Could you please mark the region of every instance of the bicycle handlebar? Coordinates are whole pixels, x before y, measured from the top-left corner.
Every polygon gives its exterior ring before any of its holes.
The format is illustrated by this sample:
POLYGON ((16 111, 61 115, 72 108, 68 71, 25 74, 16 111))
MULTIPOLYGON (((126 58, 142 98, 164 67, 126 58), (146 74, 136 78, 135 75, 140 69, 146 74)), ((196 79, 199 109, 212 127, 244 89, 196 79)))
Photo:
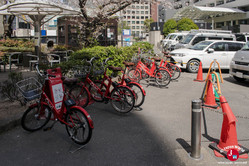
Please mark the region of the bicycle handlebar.
POLYGON ((46 74, 42 74, 39 69, 39 64, 37 62, 34 66, 36 69, 38 74, 42 77, 46 75, 48 77, 57 77, 55 75, 47 74, 48 73, 44 72, 46 74))

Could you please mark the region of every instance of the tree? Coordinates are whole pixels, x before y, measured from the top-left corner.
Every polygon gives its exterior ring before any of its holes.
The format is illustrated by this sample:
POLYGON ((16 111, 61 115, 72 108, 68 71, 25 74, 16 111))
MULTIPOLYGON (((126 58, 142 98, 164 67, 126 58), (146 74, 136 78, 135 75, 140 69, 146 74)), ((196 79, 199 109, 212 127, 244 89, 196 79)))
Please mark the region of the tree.
POLYGON ((170 19, 168 20, 164 23, 163 30, 164 35, 166 36, 170 33, 176 32, 174 31, 177 30, 177 24, 175 20, 174 19, 170 19))
POLYGON ((147 34, 150 30, 150 24, 154 22, 155 21, 151 18, 149 19, 145 19, 144 24, 145 31, 147 34))
POLYGON ((177 22, 177 27, 179 31, 190 31, 192 29, 198 29, 198 27, 191 19, 187 18, 183 18, 177 22))
MULTIPOLYGON (((4 36, 5 40, 7 36, 8 37, 10 38, 13 31, 12 26, 13 22, 15 18, 15 16, 13 15, 9 15, 11 16, 4 15, 3 18, 4 32, 4 36)), ((7 0, 5 0, 0 3, 4 4, 7 4, 7 0)), ((16 0, 8 0, 9 3, 11 3, 15 1, 16 0)))
POLYGON ((103 28, 104 24, 103 20, 104 20, 108 19, 118 12, 124 9, 128 6, 132 4, 133 3, 141 1, 139 0, 89 0, 78 0, 78 5, 80 9, 81 13, 82 22, 80 23, 81 35, 80 35, 83 41, 83 46, 86 47, 92 44, 93 39, 96 39, 99 34, 100 30, 103 28))

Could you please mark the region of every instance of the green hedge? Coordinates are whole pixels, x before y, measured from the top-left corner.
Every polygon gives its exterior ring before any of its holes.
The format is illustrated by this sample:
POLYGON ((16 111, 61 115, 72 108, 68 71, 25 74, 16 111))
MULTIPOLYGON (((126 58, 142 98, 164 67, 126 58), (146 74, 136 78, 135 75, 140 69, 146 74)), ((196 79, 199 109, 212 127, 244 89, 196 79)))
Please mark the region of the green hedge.
POLYGON ((5 52, 32 52, 35 50, 33 48, 21 47, 8 47, 0 46, 0 51, 5 52))
MULTIPOLYGON (((68 73, 74 66, 79 65, 85 65, 84 61, 81 60, 88 59, 88 60, 93 57, 97 57, 100 59, 95 61, 94 60, 95 67, 100 67, 101 62, 107 58, 112 56, 113 60, 108 61, 108 65, 114 66, 117 67, 124 67, 123 61, 131 61, 131 58, 138 53, 138 48, 142 49, 146 52, 150 50, 154 51, 153 50, 153 45, 147 42, 138 42, 129 47, 125 47, 119 48, 113 46, 105 47, 101 46, 97 46, 90 48, 83 48, 83 49, 76 52, 70 57, 69 61, 59 64, 59 67, 61 67, 64 74, 68 73)), ((112 72, 108 71, 109 75, 112 72)))

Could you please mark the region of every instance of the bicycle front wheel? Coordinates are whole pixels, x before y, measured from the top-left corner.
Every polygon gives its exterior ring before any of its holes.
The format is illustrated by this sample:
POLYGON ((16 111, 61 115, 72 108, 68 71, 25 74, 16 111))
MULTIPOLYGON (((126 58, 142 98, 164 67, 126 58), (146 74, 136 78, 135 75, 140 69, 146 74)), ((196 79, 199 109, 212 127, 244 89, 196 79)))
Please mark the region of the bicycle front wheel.
POLYGON ((29 107, 24 113, 21 120, 21 124, 23 128, 24 129, 28 131, 36 131, 40 129, 46 125, 49 121, 51 117, 51 110, 48 106, 44 105, 42 106, 39 104, 38 104, 33 107, 29 107))
POLYGON ((76 84, 76 85, 72 87, 69 91, 69 96, 68 94, 69 99, 72 99, 77 103, 75 104, 84 108, 88 105, 89 101, 89 97, 90 95, 87 90, 86 87, 79 84, 76 84))
POLYGON ((169 75, 168 71, 164 70, 158 70, 157 72, 156 70, 155 79, 156 83, 160 86, 163 87, 167 86, 170 82, 171 80, 170 73, 169 75))
POLYGON ((66 125, 66 129, 69 136, 75 143, 82 145, 86 144, 90 141, 92 134, 92 129, 90 126, 86 116, 85 115, 81 110, 77 109, 71 109, 73 110, 69 110, 66 115, 65 120, 67 124, 66 125))
POLYGON ((135 103, 135 98, 132 92, 129 88, 123 87, 118 87, 114 89, 113 90, 111 93, 111 104, 112 106, 117 112, 122 113, 126 113, 130 112, 133 108, 135 103))
POLYGON ((138 85, 131 82, 132 83, 130 83, 126 85, 132 89, 130 90, 133 90, 135 94, 135 102, 134 107, 139 107, 144 103, 145 97, 144 92, 143 94, 142 88, 138 85))

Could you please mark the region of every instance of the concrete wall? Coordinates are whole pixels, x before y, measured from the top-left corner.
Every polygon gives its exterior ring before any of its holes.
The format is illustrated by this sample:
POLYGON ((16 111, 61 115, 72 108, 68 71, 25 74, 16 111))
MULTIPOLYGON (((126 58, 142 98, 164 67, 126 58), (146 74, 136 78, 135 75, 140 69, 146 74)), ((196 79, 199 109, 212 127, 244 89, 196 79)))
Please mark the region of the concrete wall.
POLYGON ((240 33, 247 32, 248 34, 249 30, 249 25, 247 25, 241 24, 240 27, 240 33))
POLYGON ((4 33, 3 20, 3 16, 0 15, 0 35, 1 37, 4 33))
POLYGON ((160 41, 162 40, 163 36, 162 36, 160 31, 150 31, 149 34, 149 43, 153 44, 154 46, 154 50, 157 50, 155 49, 160 48, 160 41))

